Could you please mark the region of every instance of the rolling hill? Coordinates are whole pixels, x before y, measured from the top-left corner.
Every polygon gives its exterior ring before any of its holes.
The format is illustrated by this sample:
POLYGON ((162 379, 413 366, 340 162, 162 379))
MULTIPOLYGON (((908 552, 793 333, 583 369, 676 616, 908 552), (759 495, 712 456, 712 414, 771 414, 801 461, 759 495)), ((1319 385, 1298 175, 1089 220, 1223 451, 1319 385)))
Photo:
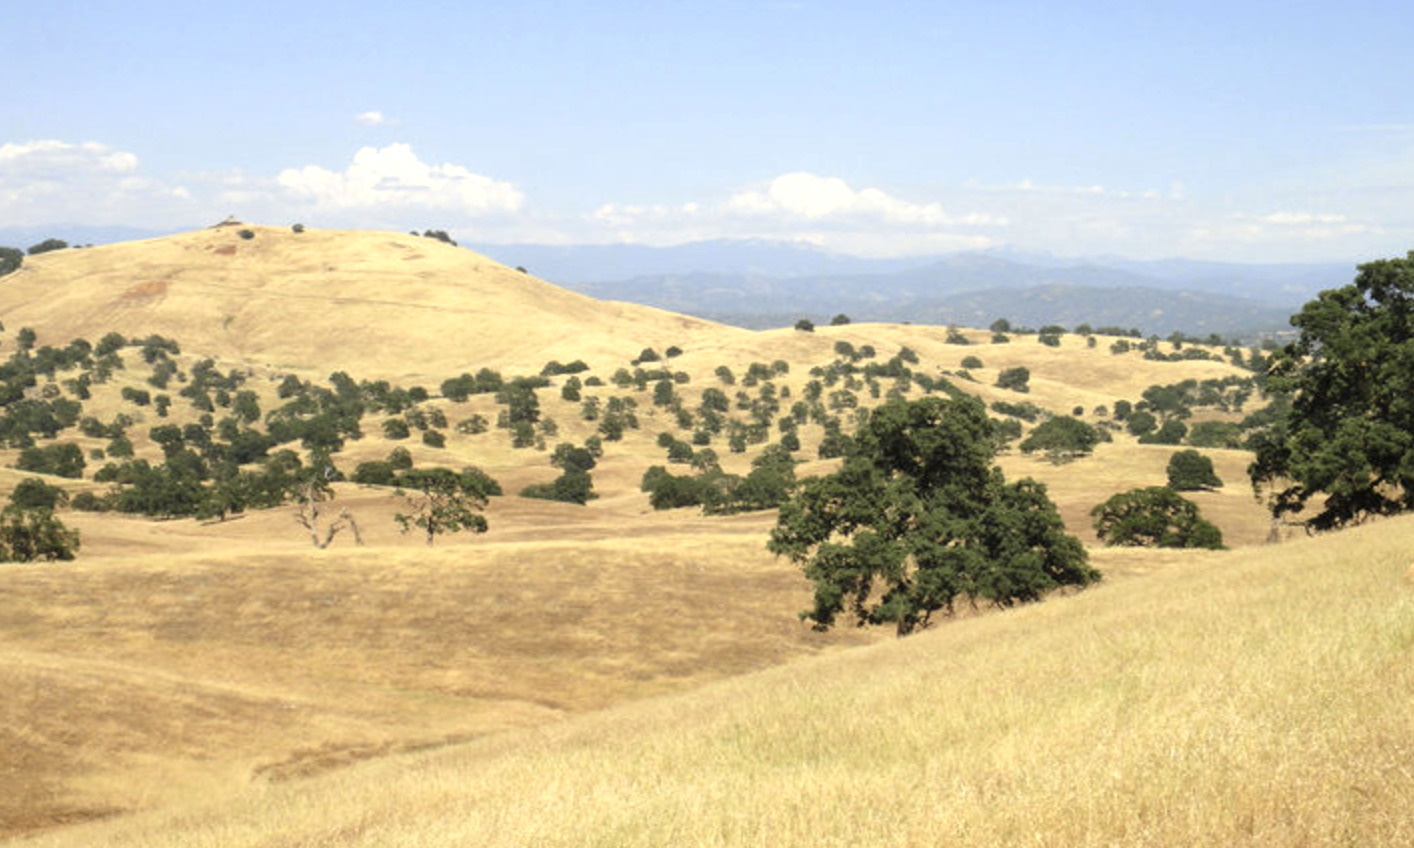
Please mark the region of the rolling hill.
POLYGON ((231 225, 149 240, 53 252, 31 257, 0 286, 0 314, 9 325, 31 327, 48 338, 98 337, 108 331, 200 341, 202 352, 220 359, 299 371, 319 371, 332 361, 363 376, 394 377, 412 374, 456 374, 470 363, 517 368, 537 368, 548 359, 628 360, 644 347, 690 342, 702 335, 723 336, 723 327, 631 304, 607 303, 578 295, 437 240, 404 234, 311 230, 298 234, 283 228, 231 225))
MULTIPOLYGON (((133 344, 118 349, 125 366, 87 387, 82 412, 106 427, 124 417, 137 459, 164 461, 152 428, 174 423, 194 444, 233 408, 217 391, 183 392, 211 367, 260 405, 254 429, 300 398, 280 394, 291 375, 320 386, 331 371, 431 389, 410 409, 371 408, 331 461, 346 475, 401 448, 418 467, 480 466, 506 489, 487 506, 489 533, 423 541, 400 534, 392 516, 407 505, 389 486, 335 482, 335 503, 359 517, 363 545, 346 534, 317 551, 283 505, 213 521, 64 510, 84 540, 77 562, 0 566, 0 836, 56 845, 573 844, 1258 844, 1329 843, 1346 833, 1391 846, 1410 834, 1407 690, 1414 600, 1398 579, 1412 529, 1404 519, 1354 533, 1266 548, 1272 525, 1244 481, 1245 450, 1207 448, 1226 486, 1192 495, 1234 550, 1220 553, 1104 549, 1090 528, 1089 509, 1114 492, 1161 483, 1174 446, 1136 443, 1111 413, 1152 386, 1246 376, 1218 350, 1155 345, 1152 356, 1069 333, 1053 348, 1021 334, 1002 344, 976 329, 950 340, 942 327, 879 323, 755 333, 644 307, 595 301, 432 239, 387 233, 304 231, 235 226, 33 257, 0 284, 6 351, 27 326, 49 347, 115 330, 136 339, 154 332, 180 341, 168 384, 133 344), (692 509, 654 511, 639 481, 666 460, 661 434, 695 441, 706 390, 724 390, 736 425, 769 398, 780 402, 760 440, 734 451, 724 433, 704 433, 725 472, 744 474, 797 402, 835 371, 821 404, 847 428, 858 409, 941 382, 991 403, 1034 405, 1036 416, 1073 413, 1113 434, 1091 456, 1061 465, 1008 448, 997 459, 1007 476, 1039 479, 1107 579, 1099 588, 1008 613, 968 609, 933 632, 898 643, 872 628, 815 633, 797 619, 811 589, 794 566, 765 552, 772 511, 709 518, 692 509), (441 379, 485 367, 532 376, 549 360, 585 360, 581 401, 565 397, 569 377, 552 374, 540 391, 534 443, 515 448, 493 392, 455 399, 436 394, 441 379), (551 448, 605 436, 593 475, 596 498, 584 506, 518 497, 522 487, 554 479, 551 448), (636 414, 620 438, 608 438, 595 416, 614 402, 636 414), (995 385, 1006 368, 1029 369, 1026 394, 995 385), (866 377, 865 366, 906 362, 913 377, 866 377), (170 394, 170 411, 130 400, 137 391, 170 394), (682 409, 654 403, 655 386, 668 381, 682 409), (637 368, 664 368, 672 377, 634 380, 637 368), (391 419, 410 421, 411 439, 389 434, 391 419), (642 348, 682 353, 640 364, 642 348)), ((64 427, 52 442, 75 443, 90 460, 81 479, 47 478, 75 493, 108 491, 95 477, 113 442, 64 427)), ((825 427, 809 417, 798 425, 802 476, 835 467, 816 453, 825 427)), ((78 399, 73 369, 39 380, 29 398, 78 399)), ((13 446, 0 450, 0 493, 24 480, 13 446)), ((1261 402, 1239 409, 1197 408, 1192 419, 1234 423, 1261 402)))

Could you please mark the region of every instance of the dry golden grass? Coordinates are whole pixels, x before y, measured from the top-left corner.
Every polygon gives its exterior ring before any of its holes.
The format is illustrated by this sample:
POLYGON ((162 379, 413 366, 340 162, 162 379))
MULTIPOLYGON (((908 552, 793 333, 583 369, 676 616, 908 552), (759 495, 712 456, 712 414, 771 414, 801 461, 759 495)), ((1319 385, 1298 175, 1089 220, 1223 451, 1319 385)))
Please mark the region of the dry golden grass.
POLYGON ((0 834, 94 814, 167 803, 193 790, 302 774, 397 750, 464 739, 519 725, 540 723, 661 692, 679 690, 871 637, 863 633, 812 634, 793 617, 808 599, 797 574, 762 550, 760 519, 712 524, 683 516, 635 521, 564 505, 521 501, 492 508, 492 524, 523 528, 489 540, 457 537, 435 547, 399 543, 384 505, 350 494, 371 546, 314 551, 296 534, 285 509, 219 525, 74 516, 93 552, 74 564, 0 569, 0 684, 9 695, 0 704, 0 743, 10 767, 0 771, 0 834))
POLYGON ((77 250, 57 251, 30 258, 0 289, 0 303, 7 325, 32 327, 47 339, 97 338, 111 330, 142 337, 154 332, 193 345, 199 340, 202 353, 229 361, 325 376, 333 365, 361 377, 404 377, 411 373, 454 376, 469 365, 537 369, 547 360, 584 358, 592 364, 631 359, 645 346, 689 345, 698 337, 749 333, 637 305, 601 302, 569 292, 476 254, 432 239, 387 232, 309 230, 298 235, 285 228, 250 226, 256 238, 240 239, 237 227, 218 227, 163 238, 77 250))
MULTIPOLYGON (((55 844, 994 844, 1168 844, 1233 841, 1278 844, 1274 832, 1332 842, 1313 808, 1299 807, 1281 832, 1245 782, 1202 781, 1211 723, 1269 763, 1275 730, 1259 722, 1247 740, 1230 713, 1194 714, 1183 679, 1235 711, 1276 692, 1302 708, 1324 682, 1254 651, 1251 679, 1213 678, 1203 639, 1268 645, 1248 624, 1287 633, 1286 607, 1386 603, 1355 566, 1290 568, 1301 580, 1281 583, 1292 556, 1334 559, 1334 539, 1227 555, 1095 550, 1106 587, 1029 610, 950 623, 937 634, 847 655, 832 650, 888 638, 860 630, 815 635, 795 619, 810 590, 798 571, 764 553, 771 513, 705 520, 690 510, 654 514, 637 485, 646 467, 665 462, 654 438, 674 421, 644 393, 605 384, 585 395, 636 397, 642 428, 607 446, 593 480, 600 497, 586 508, 506 497, 492 500, 486 537, 447 537, 431 549, 396 532, 390 491, 341 484, 337 503, 354 510, 368 545, 314 551, 285 508, 214 524, 64 513, 84 536, 78 563, 0 567, 0 837, 147 809, 147 815, 53 834, 55 844), (1204 839, 1245 816, 1261 839, 1204 839), (1179 765, 1165 772, 1161 734, 1172 734, 1179 765), (384 760, 309 782, 309 776, 372 759, 384 760), (430 758, 409 752, 452 745, 456 751, 430 758), (720 681, 780 666, 781 671, 726 684, 720 681), (217 798, 229 816, 200 807, 217 798)), ((988 400, 1028 400, 1060 413, 1136 399, 1148 385, 1238 373, 1218 362, 1156 363, 1067 336, 1058 350, 1018 336, 1009 344, 946 345, 942 328, 866 324, 751 333, 630 305, 597 303, 432 240, 387 233, 304 232, 259 227, 248 242, 227 227, 145 242, 35 256, 0 291, 7 327, 34 326, 43 344, 156 332, 181 341, 183 369, 210 354, 222 368, 245 367, 266 411, 284 372, 320 380, 333 370, 429 387, 481 366, 532 374, 548 359, 585 359, 604 380, 645 347, 685 349, 667 365, 692 377, 677 389, 693 408, 717 366, 786 360, 784 412, 841 340, 875 346, 882 361, 907 344, 935 377, 975 354, 985 366, 955 384, 988 400), (1032 370, 1028 396, 990 386, 1001 367, 1032 370)), ((1162 483, 1171 447, 1141 446, 1123 434, 1088 458, 1059 466, 1011 452, 999 460, 1008 475, 1046 482, 1071 531, 1093 544, 1088 510, 1115 491, 1162 483)), ((504 431, 448 436, 444 450, 382 438, 377 414, 336 459, 345 472, 402 444, 421 465, 480 465, 512 492, 556 476, 545 451, 513 450, 504 431)), ((1270 524, 1245 483, 1245 453, 1208 450, 1226 487, 1193 496, 1234 547, 1263 542, 1270 524)), ((160 460, 147 428, 197 418, 174 384, 171 419, 118 401, 121 386, 144 387, 148 369, 129 351, 126 368, 85 403, 85 415, 133 414, 137 455, 160 460)), ((1339 724, 1284 777, 1293 788, 1354 768, 1336 755, 1353 718, 1335 711, 1339 724)), ((558 395, 559 379, 539 396, 562 441, 582 443, 596 428, 558 395)), ((434 398, 452 423, 501 409, 486 395, 458 404, 434 398)), ((1364 814, 1328 793, 1316 804, 1365 828, 1364 814)), ((753 453, 735 454, 715 443, 727 471, 746 472, 753 453)), ((1369 740, 1388 738, 1379 699, 1360 704, 1375 718, 1369 740)), ((1382 797, 1371 796, 1391 821, 1366 833, 1407 833, 1382 797)), ((1366 642, 1351 643, 1355 661, 1390 659, 1366 642)), ((27 475, 0 467, 0 494, 27 475)), ((820 434, 814 426, 801 434, 809 457, 820 434)), ((833 462, 811 461, 800 472, 828 472, 833 462)), ((87 452, 106 441, 77 438, 87 452)))
POLYGON ((32 845, 257 846, 373 845, 584 846, 740 845, 807 846, 1409 845, 1414 837, 1414 593, 1401 578, 1414 537, 1414 521, 1404 519, 1277 548, 1190 555, 1148 574, 1049 603, 959 622, 910 639, 835 654, 555 724, 497 735, 437 752, 392 756, 306 781, 257 784, 235 796, 40 837, 32 845))

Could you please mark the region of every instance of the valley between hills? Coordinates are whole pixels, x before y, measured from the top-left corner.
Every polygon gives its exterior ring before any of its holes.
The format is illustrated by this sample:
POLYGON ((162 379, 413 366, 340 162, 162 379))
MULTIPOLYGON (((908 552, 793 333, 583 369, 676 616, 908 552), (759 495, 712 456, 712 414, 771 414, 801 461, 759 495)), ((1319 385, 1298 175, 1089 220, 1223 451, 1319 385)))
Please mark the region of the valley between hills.
MULTIPOLYGON (((86 461, 78 476, 38 475, 72 498, 59 516, 82 540, 74 561, 0 564, 0 836, 24 845, 956 845, 1407 844, 1414 840, 1414 585, 1405 574, 1414 527, 1406 517, 1316 537, 1274 522, 1248 482, 1240 428, 1266 401, 1248 386, 1252 350, 1065 331, 1048 343, 1037 333, 877 323, 750 331, 633 304, 594 300, 436 239, 405 234, 230 225, 137 242, 38 254, 0 281, 1 354, 16 352, 23 328, 59 362, 23 399, 75 402, 92 427, 73 422, 35 445, 75 444, 86 461), (979 398, 1020 436, 1051 417, 1074 416, 1108 437, 1082 457, 1022 451, 1013 437, 996 456, 1007 478, 1039 480, 1104 581, 1011 610, 969 605, 924 633, 900 641, 888 627, 813 629, 799 618, 812 593, 799 567, 766 551, 774 510, 655 509, 642 481, 652 466, 689 473, 668 451, 711 452, 722 474, 746 477, 765 450, 791 434, 797 477, 829 473, 840 461, 827 444, 880 402, 954 392, 979 398), (230 426, 270 437, 249 467, 287 449, 299 462, 332 461, 325 530, 341 509, 357 520, 316 548, 291 503, 169 518, 73 506, 103 502, 118 484, 99 477, 120 435, 153 466, 170 457, 163 426, 196 454, 244 392, 260 412, 230 426), (1176 445, 1139 440, 1116 410, 1186 381, 1217 393, 1191 405, 1184 430, 1224 436, 1201 447, 1224 485, 1185 494, 1223 534, 1223 551, 1105 547, 1091 524, 1091 509, 1118 492, 1162 484, 1176 445), (395 455, 414 468, 477 468, 500 486, 485 508, 486 533, 446 533, 430 545, 395 521, 408 504, 391 486, 355 479, 395 455), (341 384, 357 429, 274 441, 273 411, 341 384), (593 444, 597 454, 585 503, 523 496, 556 485, 556 446, 593 444), (447 392, 447 382, 485 372, 529 379, 537 415, 520 425, 495 391, 447 392), (117 366, 77 387, 85 351, 113 333, 117 366), (703 398, 711 388, 728 401, 713 431, 703 398), (1026 392, 997 385, 1002 374, 1023 370, 1026 392)), ((15 444, 0 451, 0 494, 33 477, 15 444)))

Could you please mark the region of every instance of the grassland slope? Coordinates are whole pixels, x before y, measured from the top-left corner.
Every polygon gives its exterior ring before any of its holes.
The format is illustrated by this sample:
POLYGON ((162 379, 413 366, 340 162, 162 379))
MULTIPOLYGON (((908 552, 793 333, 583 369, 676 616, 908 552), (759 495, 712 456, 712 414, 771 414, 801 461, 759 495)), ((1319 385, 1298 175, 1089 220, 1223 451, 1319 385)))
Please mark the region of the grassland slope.
POLYGON ((746 334, 739 330, 646 307, 600 301, 568 291, 464 249, 429 238, 389 232, 305 230, 252 226, 220 226, 173 236, 92 248, 56 251, 31 257, 0 286, 0 312, 8 326, 33 328, 45 339, 89 338, 93 342, 109 331, 142 336, 153 333, 176 339, 218 359, 324 374, 331 363, 360 376, 394 378, 410 374, 456 374, 469 365, 527 369, 552 360, 627 361, 643 348, 695 342, 698 337, 746 334))
POLYGON ((820 846, 1409 845, 1414 839, 1414 718, 1407 696, 1414 684, 1414 589, 1402 576, 1414 538, 1413 518, 1275 547, 1192 555, 1141 580, 1117 581, 1067 600, 964 621, 911 639, 860 648, 529 731, 516 731, 429 754, 395 756, 304 782, 257 786, 240 798, 56 833, 32 845, 256 846, 363 845, 597 846, 728 845, 820 846))

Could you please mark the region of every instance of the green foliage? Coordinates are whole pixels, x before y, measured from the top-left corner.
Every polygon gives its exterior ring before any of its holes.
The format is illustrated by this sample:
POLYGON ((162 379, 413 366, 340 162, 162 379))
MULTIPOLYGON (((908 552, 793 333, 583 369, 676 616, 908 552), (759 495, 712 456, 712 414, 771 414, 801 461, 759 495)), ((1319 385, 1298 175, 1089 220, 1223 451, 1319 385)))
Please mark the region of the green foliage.
POLYGON ((484 516, 480 514, 488 502, 489 492, 484 481, 465 474, 459 475, 446 468, 412 469, 400 477, 397 494, 409 504, 410 512, 395 514, 394 518, 405 534, 416 527, 424 533, 427 545, 433 546, 436 536, 468 530, 474 533, 484 533, 489 527, 484 516))
POLYGON ((830 324, 832 326, 841 326, 850 324, 852 319, 847 315, 842 313, 836 315, 831 319, 830 324))
POLYGON ((1130 434, 1142 438, 1154 432, 1158 422, 1154 415, 1146 410, 1134 410, 1122 417, 1120 413, 1120 403, 1128 403, 1123 401, 1116 404, 1116 416, 1126 421, 1126 428, 1130 434))
POLYGON ((1050 415, 1048 411, 1028 401, 1024 401, 1017 403, 1012 403, 1004 401, 993 401, 989 408, 1000 414, 1032 422, 1050 415))
MULTIPOLYGON (((1163 422, 1156 431, 1140 435, 1138 440, 1142 444, 1152 444, 1175 445, 1181 444, 1187 433, 1187 426, 1174 417, 1163 422)), ((1130 418, 1132 422, 1139 412, 1130 418)))
POLYGON ((946 331, 945 343, 956 345, 967 345, 971 344, 969 339, 955 327, 949 327, 946 331))
POLYGON ((70 246, 66 241, 56 238, 48 238, 28 248, 27 252, 29 256, 39 255, 44 253, 59 250, 66 249, 70 246))
POLYGON ((976 369, 984 367, 983 361, 976 356, 970 355, 961 360, 961 367, 969 369, 976 369))
POLYGON ((1177 548, 1196 548, 1219 549, 1223 548, 1221 531, 1214 525, 1201 517, 1197 506, 1166 486, 1154 486, 1117 494, 1093 509, 1091 513, 1097 534, 1107 545, 1177 548))
POLYGON ((1255 440, 1257 458, 1248 471, 1255 487, 1270 489, 1273 516, 1301 512, 1313 498, 1322 498, 1319 510, 1307 520, 1307 525, 1320 530, 1356 523, 1370 516, 1394 514, 1414 509, 1414 405, 1409 402, 1414 378, 1414 250, 1405 257, 1362 264, 1352 284, 1322 292, 1290 320, 1299 333, 1296 340, 1272 355, 1268 389, 1291 397, 1290 411, 1255 440))
POLYGON ((997 334, 1002 334, 1012 332, 1012 327, 1008 319, 1004 318, 997 318, 989 327, 990 331, 997 334))
POLYGON ((441 431, 430 429, 422 432, 421 439, 424 445, 434 448, 445 448, 445 436, 441 431))
POLYGON ((782 508, 768 548, 802 565, 815 587, 815 607, 801 615, 823 630, 846 612, 860 624, 893 622, 901 636, 928 625, 935 612, 951 613, 958 597, 986 600, 1001 607, 1032 600, 1061 585, 1083 585, 1098 579, 1080 543, 1067 533, 1043 486, 1029 479, 1009 484, 993 463, 992 429, 981 402, 969 397, 953 400, 930 397, 913 402, 895 401, 879 406, 861 425, 841 470, 825 477, 809 479, 782 508))
POLYGON ((86 463, 81 447, 72 443, 61 443, 39 447, 29 447, 22 450, 17 459, 16 467, 22 470, 74 479, 82 477, 86 463))
POLYGON ((399 418, 390 418, 383 421, 381 426, 386 438, 393 440, 399 440, 409 438, 410 434, 410 429, 406 421, 399 418))
POLYGON ((0 278, 17 270, 23 265, 24 254, 20 249, 9 247, 0 247, 0 278))
POLYGON ((795 330, 803 332, 814 332, 815 327, 813 322, 808 319, 801 318, 794 325, 795 330))
POLYGON ((1051 461, 1059 463, 1090 453, 1102 439, 1100 434, 1095 428, 1076 418, 1068 416, 1056 416, 1041 423, 1018 445, 1025 454, 1043 450, 1051 461))
POLYGON ((1226 448, 1233 449, 1242 447, 1243 440, 1240 425, 1226 422, 1210 421, 1194 423, 1189 429, 1187 440, 1188 444, 1198 447, 1215 448, 1226 448))
POLYGON ((0 513, 0 561, 16 562, 73 560, 80 548, 80 538, 78 532, 65 526, 50 508, 31 509, 18 507, 13 504, 0 513))
POLYGON ((1025 366, 1017 366, 1003 369, 998 375, 995 385, 1001 388, 1023 393, 1028 392, 1030 372, 1025 366))
POLYGON ((1191 449, 1176 451, 1170 458, 1167 468, 1168 486, 1176 491, 1187 491, 1221 487, 1223 483, 1216 473, 1211 458, 1191 449))
POLYGON ((10 506, 15 509, 24 510, 54 510, 68 503, 69 495, 63 488, 50 485, 38 478, 25 478, 14 489, 10 497, 10 506))
POLYGON ((587 471, 567 470, 550 483, 529 485, 521 490, 520 495, 526 498, 549 500, 583 505, 596 496, 593 490, 591 475, 587 471))

